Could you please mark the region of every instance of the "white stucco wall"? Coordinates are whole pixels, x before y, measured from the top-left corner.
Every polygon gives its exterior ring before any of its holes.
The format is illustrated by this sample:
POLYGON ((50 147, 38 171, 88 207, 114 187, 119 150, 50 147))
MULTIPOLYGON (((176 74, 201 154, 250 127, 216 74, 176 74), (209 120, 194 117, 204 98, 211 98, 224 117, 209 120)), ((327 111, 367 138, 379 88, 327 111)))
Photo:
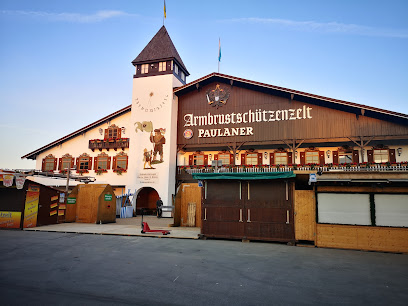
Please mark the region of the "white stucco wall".
MULTIPOLYGON (((100 135, 99 128, 105 129, 114 124, 120 127, 125 127, 125 133, 122 132, 122 138, 130 138, 129 135, 132 128, 130 121, 131 116, 131 112, 128 112, 113 119, 109 122, 106 122, 91 129, 90 130, 67 141, 38 155, 36 159, 36 169, 41 171, 43 158, 50 154, 54 155, 54 157, 59 158, 68 153, 75 159, 84 153, 89 154, 92 158, 96 157, 103 152, 107 154, 111 157, 111 166, 107 173, 97 175, 94 170, 94 163, 92 159, 92 170, 85 174, 87 176, 91 176, 96 178, 96 183, 108 183, 111 185, 127 185, 129 174, 129 172, 118 175, 112 169, 113 157, 123 150, 119 149, 115 152, 112 148, 108 151, 104 148, 101 153, 99 150, 92 151, 89 147, 89 140, 94 139, 104 139, 104 134, 100 135)), ((46 185, 55 186, 65 185, 63 181, 61 185, 61 180, 51 179, 47 179, 46 185)), ((124 152, 129 154, 129 149, 125 149, 124 152)), ((132 142, 132 139, 130 139, 130 146, 132 142)), ((38 180, 34 176, 33 180, 38 180)), ((38 178, 39 183, 42 178, 38 178)))
MULTIPOLYGON (((133 127, 130 132, 131 140, 129 158, 129 173, 131 173, 131 177, 129 177, 129 188, 138 192, 144 187, 149 187, 154 188, 162 199, 164 206, 172 206, 172 197, 175 193, 176 155, 177 137, 177 98, 173 93, 173 86, 179 86, 183 85, 171 74, 166 75, 154 76, 136 78, 133 81, 132 110, 131 119, 131 124, 133 127), (150 164, 155 169, 150 169, 147 163, 146 166, 149 169, 144 169, 144 150, 153 151, 154 145, 150 140, 150 131, 136 129, 139 123, 143 124, 143 122, 151 123, 153 127, 152 135, 155 135, 154 129, 165 129, 165 143, 163 146, 163 162, 150 164)), ((171 212, 163 213, 163 217, 169 217, 171 212)), ((160 160, 159 154, 155 157, 160 160)))

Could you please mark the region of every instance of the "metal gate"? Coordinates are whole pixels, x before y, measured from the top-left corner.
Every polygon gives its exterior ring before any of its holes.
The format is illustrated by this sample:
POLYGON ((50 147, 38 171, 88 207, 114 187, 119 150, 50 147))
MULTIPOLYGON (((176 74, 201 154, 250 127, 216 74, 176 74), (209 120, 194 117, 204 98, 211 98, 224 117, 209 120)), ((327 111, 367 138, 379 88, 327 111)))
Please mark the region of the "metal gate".
POLYGON ((202 216, 202 235, 209 237, 278 241, 294 241, 293 193, 293 180, 256 180, 251 181, 229 180, 209 180, 205 182, 203 197, 202 216))

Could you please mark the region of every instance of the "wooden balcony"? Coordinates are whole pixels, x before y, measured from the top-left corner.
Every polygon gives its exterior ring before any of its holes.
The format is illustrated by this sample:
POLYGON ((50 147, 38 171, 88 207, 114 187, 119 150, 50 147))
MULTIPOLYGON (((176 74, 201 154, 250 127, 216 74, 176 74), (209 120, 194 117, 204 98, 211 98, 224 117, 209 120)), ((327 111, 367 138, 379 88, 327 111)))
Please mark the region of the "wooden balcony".
POLYGON ((96 148, 97 149, 101 152, 104 148, 108 151, 111 149, 115 150, 120 149, 124 150, 125 148, 129 148, 129 138, 120 138, 120 139, 100 140, 90 140, 89 143, 89 147, 93 152, 96 148))
POLYGON ((177 167, 177 180, 192 180, 192 173, 212 173, 216 172, 221 173, 226 173, 259 172, 281 172, 294 171, 295 174, 325 172, 395 172, 408 171, 408 167, 406 163, 386 164, 354 164, 332 165, 313 165, 277 166, 273 165, 249 166, 224 166, 216 168, 211 166, 181 166, 177 167))

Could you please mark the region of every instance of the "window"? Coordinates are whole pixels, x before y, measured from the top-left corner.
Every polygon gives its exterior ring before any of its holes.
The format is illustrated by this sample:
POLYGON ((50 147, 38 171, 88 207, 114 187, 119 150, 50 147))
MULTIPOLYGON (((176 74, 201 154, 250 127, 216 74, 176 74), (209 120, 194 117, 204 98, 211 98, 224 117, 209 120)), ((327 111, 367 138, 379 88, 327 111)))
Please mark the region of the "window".
POLYGON ((276 152, 274 156, 274 161, 276 165, 287 165, 288 163, 288 156, 287 152, 276 152))
POLYGON ((126 172, 126 171, 128 167, 128 156, 126 153, 122 152, 119 152, 113 159, 113 161, 112 168, 114 172, 126 172))
POLYGON ((179 69, 177 65, 175 63, 174 66, 174 70, 175 74, 177 74, 178 76, 179 70, 179 69))
POLYGON ((114 125, 110 125, 108 129, 105 129, 105 134, 104 138, 107 139, 114 139, 121 138, 121 130, 118 126, 114 125))
POLYGON ((126 156, 118 156, 116 159, 116 168, 119 169, 127 169, 127 167, 128 157, 126 156))
POLYGON ((166 62, 159 62, 159 71, 166 71, 166 62))
POLYGON ((190 166, 194 165, 199 166, 207 166, 208 164, 208 155, 206 155, 200 152, 201 153, 196 152, 195 154, 189 155, 189 164, 190 166))
POLYGON ((42 171, 52 171, 56 170, 57 160, 52 154, 50 154, 43 159, 42 164, 42 171))
POLYGON ((353 156, 351 152, 339 152, 338 160, 340 164, 348 163, 352 163, 353 161, 353 156))
POLYGON ((218 158, 219 162, 220 160, 222 161, 222 165, 229 165, 231 162, 231 158, 229 153, 220 153, 219 155, 218 153, 218 158))
POLYGON ((181 78, 184 82, 185 80, 185 76, 184 72, 181 72, 181 78))
POLYGON ((308 164, 319 164, 319 151, 309 151, 305 152, 305 163, 308 164))
POLYGON ((60 172, 65 171, 70 168, 72 168, 73 164, 74 164, 74 160, 71 155, 67 154, 66 154, 62 156, 63 157, 59 159, 59 168, 60 172))
POLYGON ((204 155, 200 155, 202 154, 198 155, 194 155, 193 158, 193 165, 204 165, 204 155))
POLYGON ((88 154, 84 153, 78 158, 77 159, 77 173, 78 171, 80 172, 85 170, 86 171, 91 169, 92 165, 92 160, 90 156, 88 154))
POLYGON ((247 153, 246 155, 245 164, 248 165, 258 165, 258 153, 247 153))
POLYGON ((388 149, 374 149, 373 156, 374 154, 374 162, 377 163, 381 163, 388 162, 389 160, 389 154, 388 149))
POLYGON ((95 159, 95 169, 96 171, 101 170, 105 170, 110 169, 110 164, 111 158, 105 153, 100 153, 95 159))
POLYGON ((150 65, 146 64, 142 64, 141 67, 141 74, 144 74, 148 73, 148 66, 150 65))

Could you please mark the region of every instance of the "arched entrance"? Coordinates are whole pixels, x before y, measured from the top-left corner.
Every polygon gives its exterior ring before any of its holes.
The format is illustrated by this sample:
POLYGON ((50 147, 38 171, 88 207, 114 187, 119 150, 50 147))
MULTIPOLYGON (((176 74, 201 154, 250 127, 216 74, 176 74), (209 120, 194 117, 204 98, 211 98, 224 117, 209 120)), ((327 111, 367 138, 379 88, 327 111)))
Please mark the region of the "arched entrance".
POLYGON ((159 196, 157 192, 154 188, 148 187, 144 187, 138 192, 136 202, 136 213, 137 215, 141 215, 141 210, 143 207, 144 211, 144 215, 156 215, 156 203, 159 198, 159 196))

